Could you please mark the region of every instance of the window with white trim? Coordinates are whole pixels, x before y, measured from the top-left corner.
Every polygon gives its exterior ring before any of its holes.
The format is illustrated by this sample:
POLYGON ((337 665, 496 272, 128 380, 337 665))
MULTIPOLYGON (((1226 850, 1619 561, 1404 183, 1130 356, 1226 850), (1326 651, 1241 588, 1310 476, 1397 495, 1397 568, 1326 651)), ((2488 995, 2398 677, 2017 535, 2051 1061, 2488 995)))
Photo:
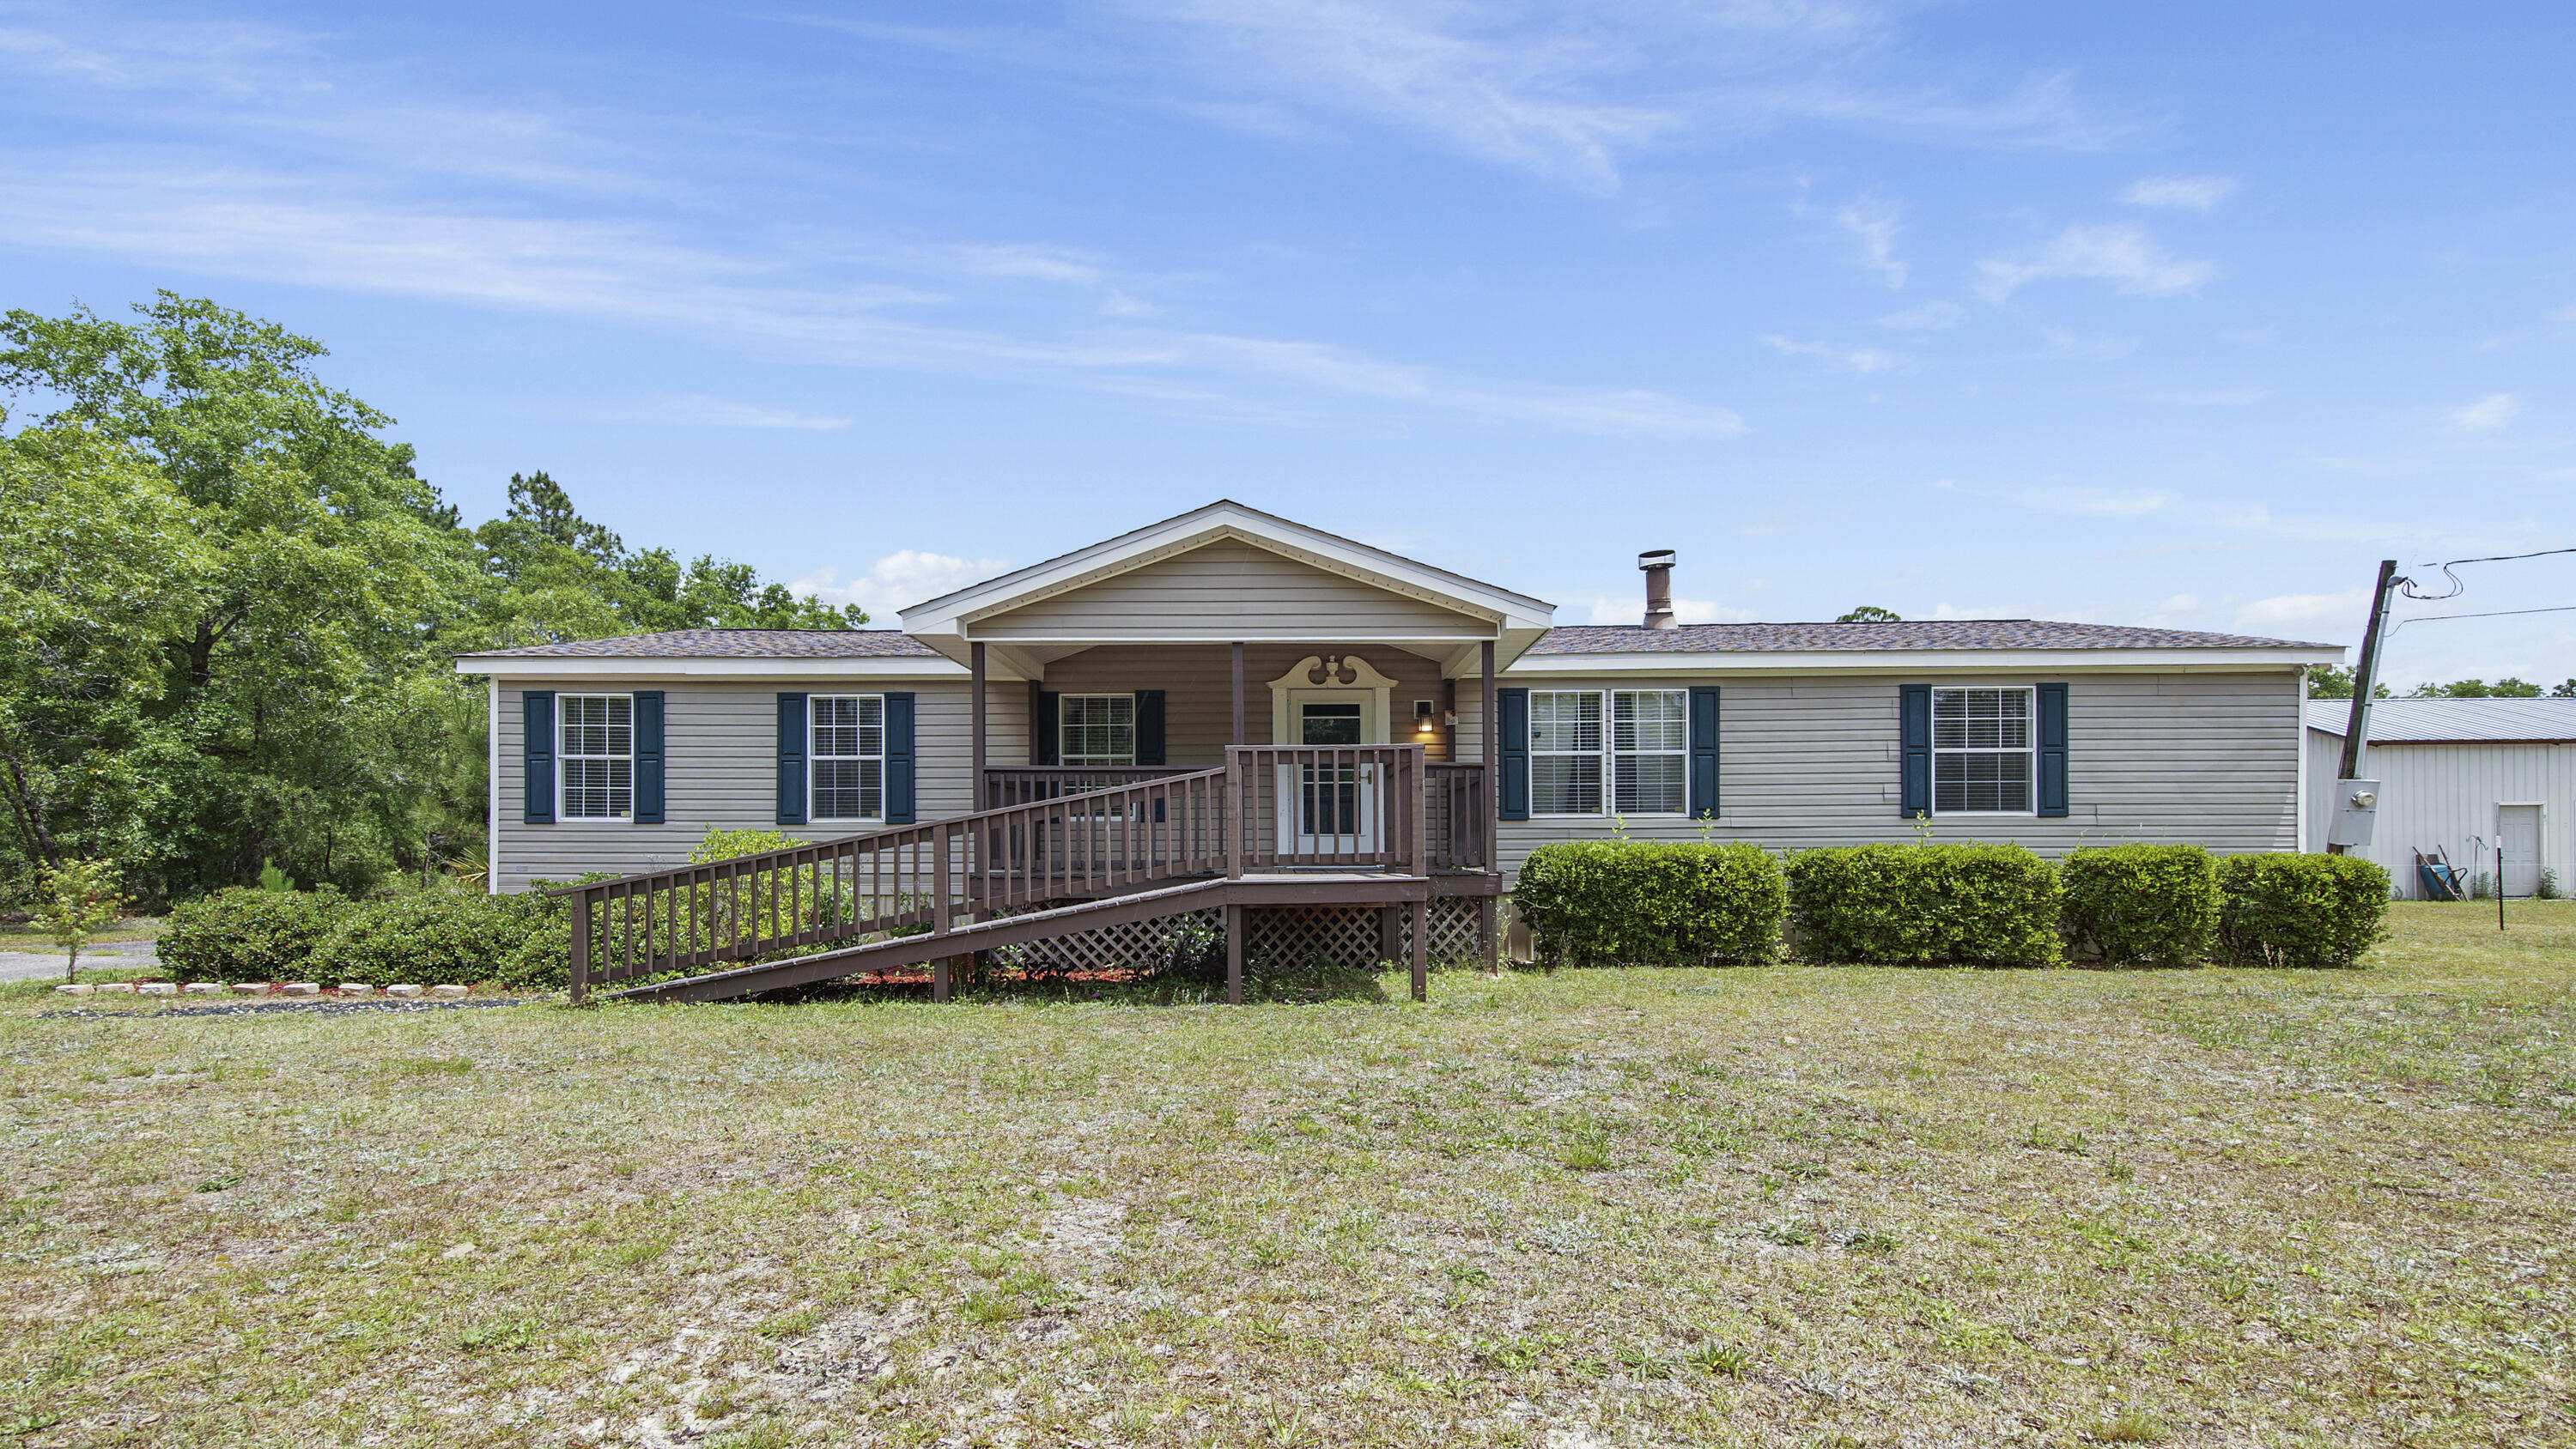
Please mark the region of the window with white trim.
POLYGON ((1933 738, 1933 808, 1935 814, 2031 814, 2033 810, 2033 690, 2028 687, 1935 687, 1932 692, 1933 738))
POLYGON ((884 698, 877 695, 835 696, 809 696, 810 743, 809 756, 810 821, 877 820, 884 816, 884 698))
POLYGON ((1688 698, 1682 690, 1611 691, 1614 814, 1687 814, 1688 698))
POLYGON ((631 695, 557 694, 558 737, 559 819, 624 820, 633 818, 633 701, 631 695))
POLYGON ((1069 767, 1125 767, 1136 763, 1135 699, 1132 694, 1064 694, 1059 697, 1059 764, 1069 767))
POLYGON ((1532 815, 1683 814, 1687 812, 1687 692, 1682 690, 1533 690, 1530 695, 1530 775, 1532 815))

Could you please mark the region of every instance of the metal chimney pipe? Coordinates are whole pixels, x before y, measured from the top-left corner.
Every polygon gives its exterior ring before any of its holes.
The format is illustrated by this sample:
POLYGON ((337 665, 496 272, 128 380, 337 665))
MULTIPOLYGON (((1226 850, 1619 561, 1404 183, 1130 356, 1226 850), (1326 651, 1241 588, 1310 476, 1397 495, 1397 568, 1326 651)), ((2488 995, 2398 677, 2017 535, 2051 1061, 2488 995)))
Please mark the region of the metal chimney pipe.
POLYGON ((1638 566, 1646 575, 1646 605, 1642 624, 1649 629, 1670 629, 1678 627, 1671 601, 1671 571, 1677 558, 1673 549, 1644 551, 1638 555, 1638 566))

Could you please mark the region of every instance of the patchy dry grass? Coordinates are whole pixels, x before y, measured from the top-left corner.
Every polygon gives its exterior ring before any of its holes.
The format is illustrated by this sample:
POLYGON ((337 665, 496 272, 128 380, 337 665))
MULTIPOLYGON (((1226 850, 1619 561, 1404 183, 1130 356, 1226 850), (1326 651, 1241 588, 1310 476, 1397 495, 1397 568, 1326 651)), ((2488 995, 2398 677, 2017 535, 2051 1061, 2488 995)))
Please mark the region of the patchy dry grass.
POLYGON ((714 1444, 1469 1445, 2534 1444, 2574 1439, 2568 1225, 2576 1194, 2576 906, 2529 906, 2501 939, 2477 907, 2406 906, 2370 971, 1951 972, 1797 968, 1438 978, 1433 1004, 1172 1008, 992 1003, 485 1010, 395 1016, 37 1017, 52 1001, 0 1005, 9 1093, 0 1424, 23 1444, 714 1444))

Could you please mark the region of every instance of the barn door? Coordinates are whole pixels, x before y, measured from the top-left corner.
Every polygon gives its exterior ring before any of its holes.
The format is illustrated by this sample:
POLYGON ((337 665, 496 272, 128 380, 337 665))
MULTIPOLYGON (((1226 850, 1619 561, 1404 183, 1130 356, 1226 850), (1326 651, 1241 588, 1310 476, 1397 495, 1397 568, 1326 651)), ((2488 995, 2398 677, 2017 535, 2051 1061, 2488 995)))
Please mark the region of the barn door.
POLYGON ((2540 844, 2541 806, 2533 804, 2499 806, 2499 837, 2503 855, 2502 873, 2503 893, 2511 898, 2537 895, 2542 864, 2540 844))

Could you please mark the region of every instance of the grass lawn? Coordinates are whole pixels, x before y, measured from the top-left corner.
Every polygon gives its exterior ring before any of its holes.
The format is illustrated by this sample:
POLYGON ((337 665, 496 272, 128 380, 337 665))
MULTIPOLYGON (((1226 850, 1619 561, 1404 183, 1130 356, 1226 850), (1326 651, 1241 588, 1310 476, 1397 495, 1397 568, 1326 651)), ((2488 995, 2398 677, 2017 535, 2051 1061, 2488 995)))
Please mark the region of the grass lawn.
POLYGON ((2518 905, 2500 937, 2489 906, 2398 905, 2393 939, 2362 972, 1981 972, 1811 968, 1436 976, 1432 1001, 1225 1008, 991 1002, 449 1011, 408 1015, 42 1018, 60 999, 0 1001, 8 1090, 0 1425, 22 1444, 716 1444, 1459 1445, 2528 1444, 2576 1442, 2569 1224, 2576 1215, 2576 904, 2518 905))

